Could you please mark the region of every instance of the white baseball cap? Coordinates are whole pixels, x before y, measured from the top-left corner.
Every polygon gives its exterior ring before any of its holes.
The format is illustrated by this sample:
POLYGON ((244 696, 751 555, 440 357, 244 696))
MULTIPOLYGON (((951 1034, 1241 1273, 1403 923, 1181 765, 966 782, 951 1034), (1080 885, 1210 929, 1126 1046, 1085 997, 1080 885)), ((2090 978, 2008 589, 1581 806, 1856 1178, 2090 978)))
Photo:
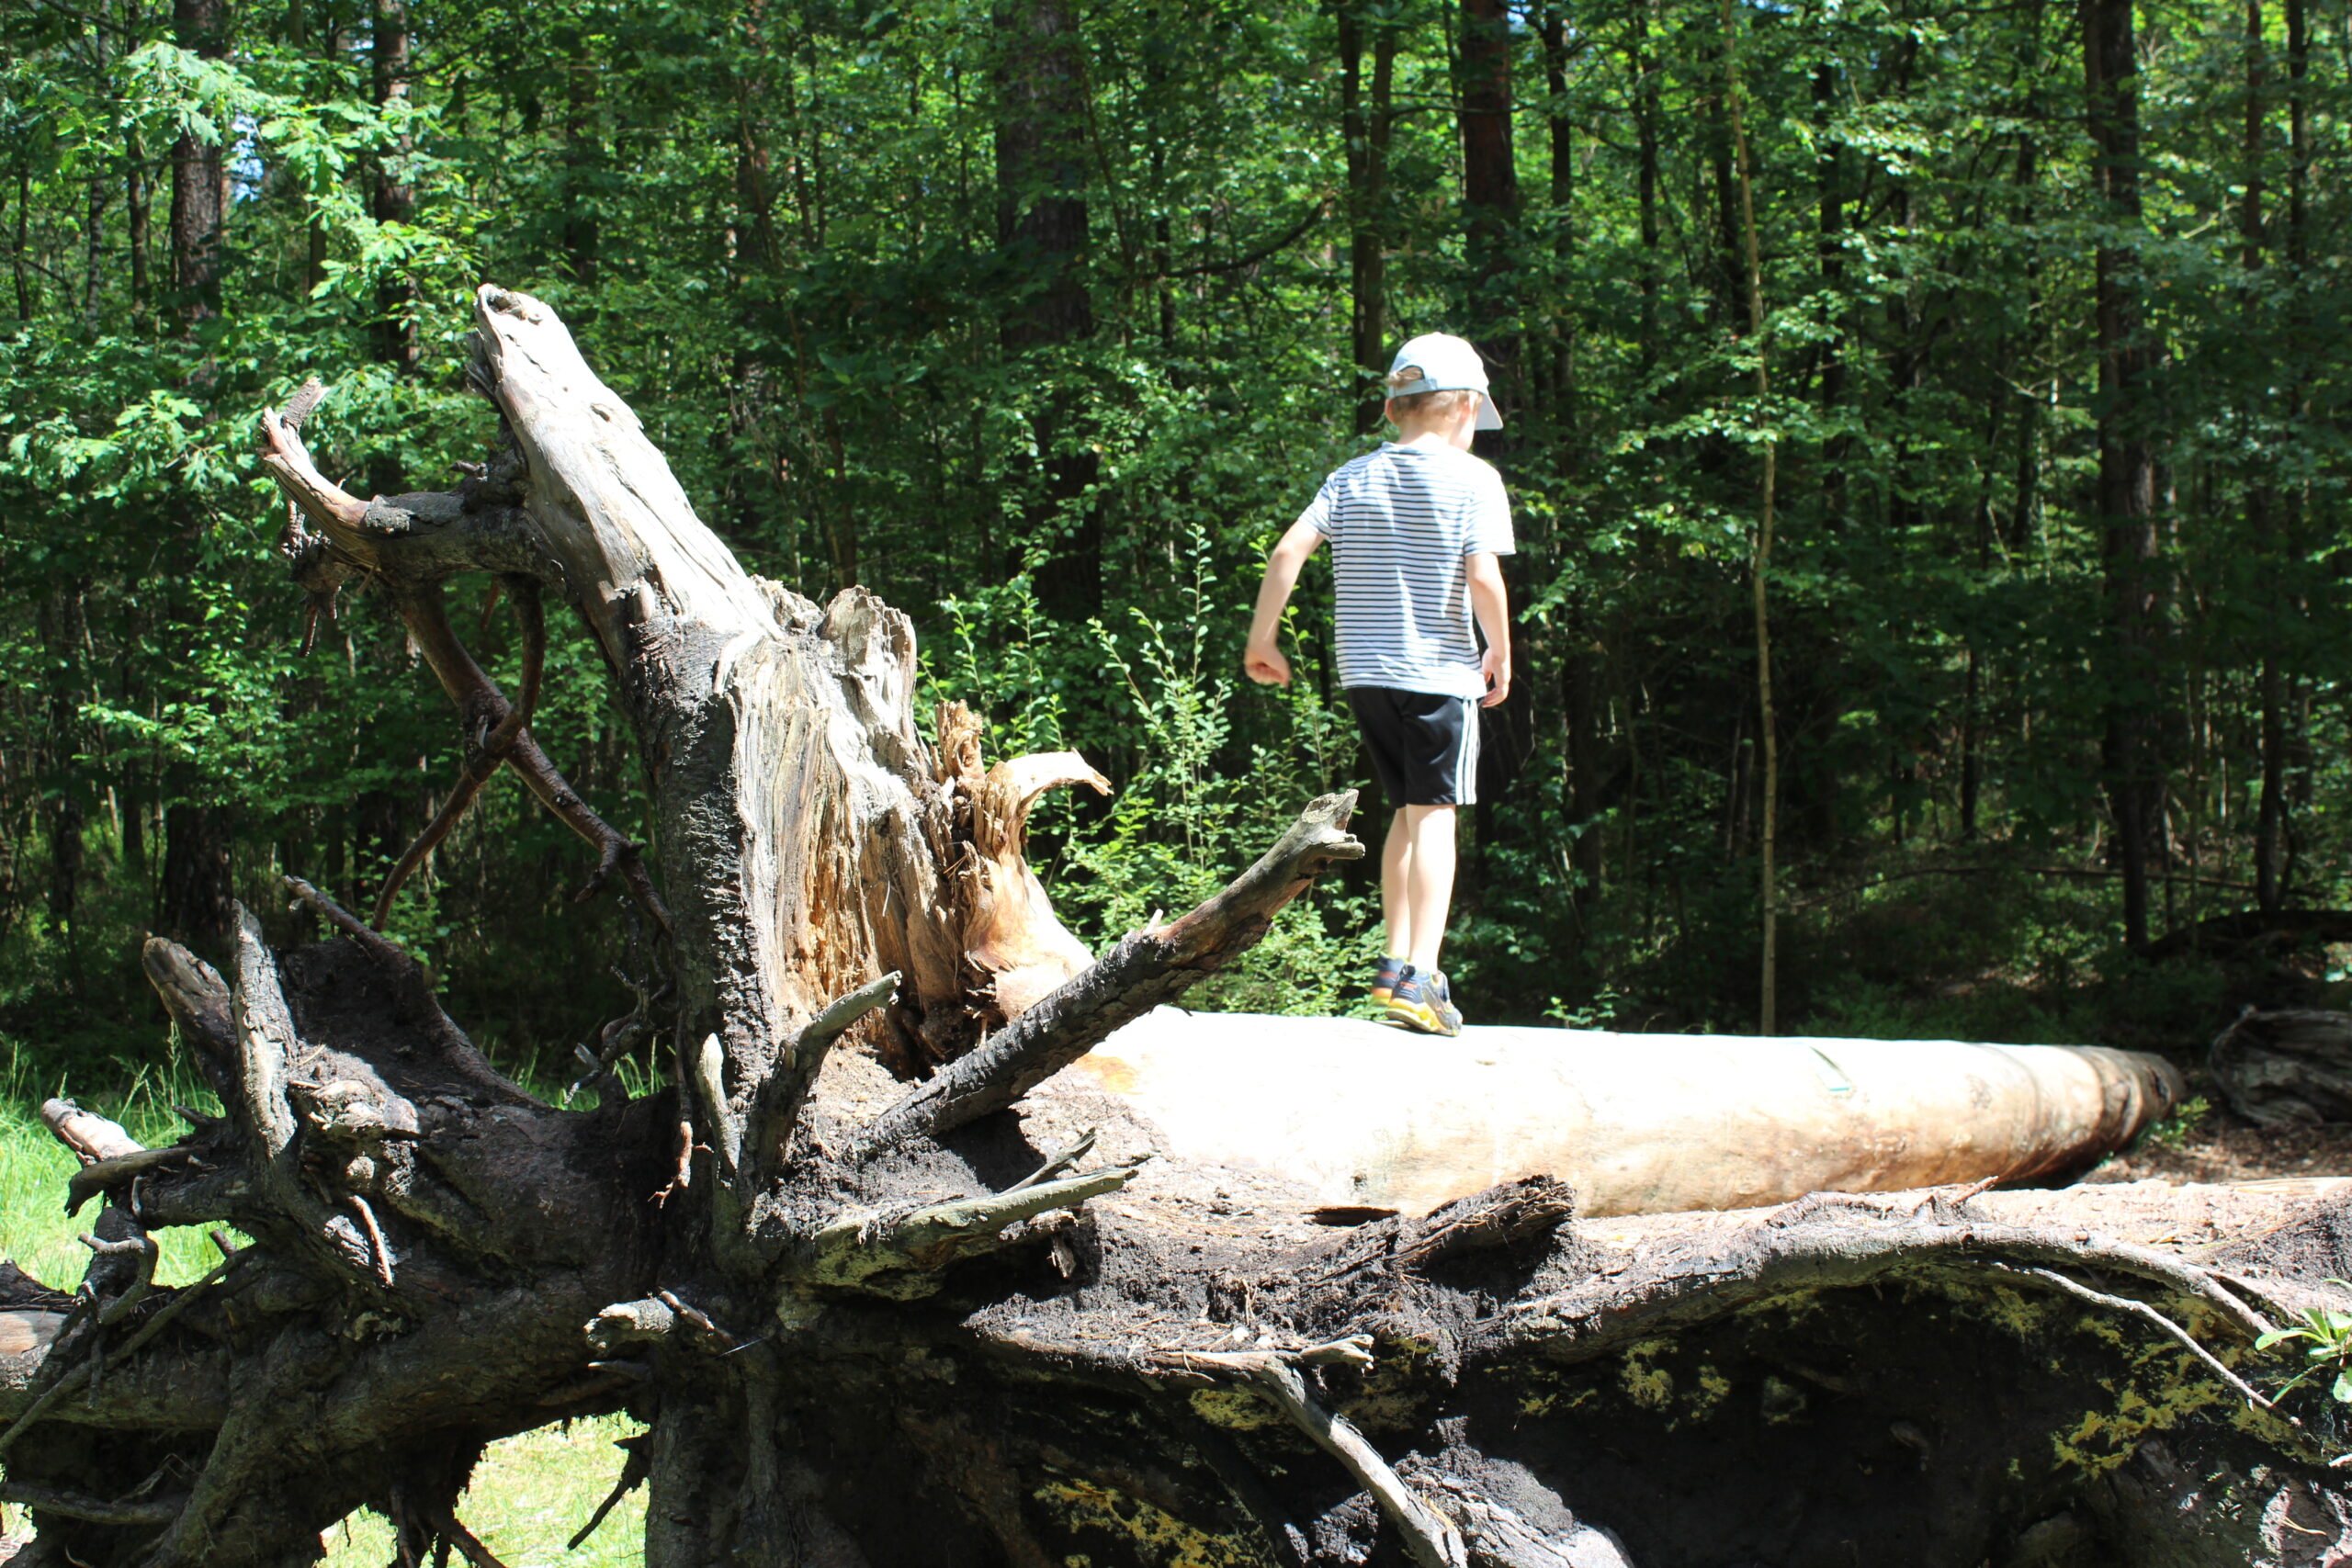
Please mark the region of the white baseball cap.
POLYGON ((1503 428, 1503 421, 1490 392, 1487 375, 1479 355, 1466 340, 1442 333, 1430 333, 1411 339, 1399 349, 1392 365, 1391 375, 1407 367, 1419 367, 1423 373, 1420 380, 1387 388, 1390 398, 1440 390, 1472 389, 1482 394, 1475 429, 1492 430, 1503 428))

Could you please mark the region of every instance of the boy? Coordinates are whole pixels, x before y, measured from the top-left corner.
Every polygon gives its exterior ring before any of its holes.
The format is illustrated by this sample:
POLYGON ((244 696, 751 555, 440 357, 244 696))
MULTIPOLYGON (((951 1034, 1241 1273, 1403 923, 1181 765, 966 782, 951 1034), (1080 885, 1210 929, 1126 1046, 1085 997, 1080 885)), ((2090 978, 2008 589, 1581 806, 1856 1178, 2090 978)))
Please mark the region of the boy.
POLYGON ((1473 705, 1493 706, 1507 699, 1511 680, 1507 598, 1497 558, 1515 549, 1507 497, 1498 473, 1469 452, 1475 430, 1501 428, 1482 361, 1466 341, 1433 333, 1406 343, 1392 365, 1385 412, 1396 438, 1338 468, 1271 554, 1244 654, 1245 671, 1255 682, 1287 685, 1292 673, 1274 635, 1304 562, 1328 536, 1333 545, 1340 671, 1384 794, 1395 809, 1381 863, 1385 945, 1371 990, 1389 1023, 1433 1034, 1458 1035, 1463 1022, 1438 963, 1453 880, 1457 807, 1474 803, 1479 722, 1473 705), (1471 627, 1474 618, 1486 641, 1482 656, 1471 627))

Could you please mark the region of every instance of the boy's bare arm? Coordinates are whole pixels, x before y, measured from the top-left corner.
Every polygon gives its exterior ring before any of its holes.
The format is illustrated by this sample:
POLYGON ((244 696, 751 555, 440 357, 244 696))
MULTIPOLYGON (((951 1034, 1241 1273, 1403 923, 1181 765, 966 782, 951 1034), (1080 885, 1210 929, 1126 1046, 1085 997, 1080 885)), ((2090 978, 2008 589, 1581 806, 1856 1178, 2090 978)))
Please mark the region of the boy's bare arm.
POLYGON ((1323 536, 1311 522, 1301 521, 1293 525, 1272 551, 1258 597, 1243 660, 1246 673, 1259 683, 1287 685, 1292 676, 1288 660, 1276 645, 1276 632, 1302 567, 1322 542, 1323 536))
POLYGON ((1486 643, 1481 670, 1490 686, 1480 705, 1492 707, 1507 700, 1511 683, 1511 660, 1507 590, 1496 554, 1481 551, 1466 557, 1468 591, 1474 614, 1486 643))

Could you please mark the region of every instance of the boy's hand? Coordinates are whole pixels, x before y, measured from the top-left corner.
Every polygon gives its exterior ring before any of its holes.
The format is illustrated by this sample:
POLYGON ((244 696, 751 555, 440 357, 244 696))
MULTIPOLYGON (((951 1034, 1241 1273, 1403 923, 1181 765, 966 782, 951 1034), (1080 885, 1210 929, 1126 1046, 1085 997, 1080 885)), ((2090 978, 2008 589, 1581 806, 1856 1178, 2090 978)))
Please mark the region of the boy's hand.
POLYGON ((1292 679, 1292 671, 1287 658, 1271 644, 1260 645, 1254 643, 1246 648, 1243 661, 1245 671, 1252 681, 1261 684, 1272 684, 1286 687, 1292 679))
POLYGON ((1480 706, 1494 707, 1507 701, 1511 682, 1511 668, 1508 652, 1490 647, 1486 649, 1482 661, 1482 672, 1489 686, 1487 694, 1480 699, 1480 706))

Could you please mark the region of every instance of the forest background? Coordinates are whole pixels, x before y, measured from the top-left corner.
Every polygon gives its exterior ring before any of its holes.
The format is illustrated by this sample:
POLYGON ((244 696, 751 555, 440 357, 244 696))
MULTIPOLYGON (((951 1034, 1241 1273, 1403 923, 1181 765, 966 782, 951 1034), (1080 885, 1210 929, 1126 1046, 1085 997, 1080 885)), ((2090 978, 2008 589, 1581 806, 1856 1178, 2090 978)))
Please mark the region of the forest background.
MULTIPOLYGON (((1518 684, 1488 725, 1448 966, 1474 1020, 1756 1030, 1770 877, 1782 1030, 2196 1046, 2245 1001, 2327 996, 2342 975, 2321 944, 2288 968, 2242 962, 2250 931, 2351 938, 2346 455, 2348 6, 2310 0, 1928 6, 1921 0, 998 1, 500 0, 0 0, 0 1046, 44 1083, 121 1080, 163 1056, 163 1017, 135 968, 142 929, 217 949, 232 894, 298 938, 276 876, 306 874, 362 908, 457 777, 464 743, 392 618, 349 595, 304 655, 304 604, 274 551, 284 509, 253 457, 253 417, 311 374, 333 389, 307 432, 325 470, 359 492, 443 488, 494 430, 463 376, 471 287, 492 279, 550 299, 747 566, 817 597, 861 582, 914 615, 935 694, 985 709, 993 753, 1075 746, 1117 786, 1040 811, 1034 855, 1065 917, 1091 945, 1222 885, 1311 794, 1369 782, 1329 665, 1329 569, 1311 567, 1292 621, 1302 677, 1287 694, 1250 688, 1237 665, 1259 562, 1326 472, 1374 437, 1377 377, 1403 335, 1445 328, 1487 352, 1509 428, 1480 442, 1514 494, 1518 684), (1758 608, 1769 616, 1772 689, 1760 697, 1758 608)), ((502 783, 399 897, 389 928, 428 957, 489 1048, 544 1077, 622 1002, 612 903, 571 901, 589 868, 565 830, 502 783)), ((1374 874, 1364 867, 1296 907, 1209 1005, 1303 1011, 1344 1005, 1373 941, 1374 874)), ((640 822, 639 771, 589 640, 568 627, 534 724, 554 760, 610 818, 640 822)), ((494 616, 476 647, 502 679, 517 657, 494 616)))

